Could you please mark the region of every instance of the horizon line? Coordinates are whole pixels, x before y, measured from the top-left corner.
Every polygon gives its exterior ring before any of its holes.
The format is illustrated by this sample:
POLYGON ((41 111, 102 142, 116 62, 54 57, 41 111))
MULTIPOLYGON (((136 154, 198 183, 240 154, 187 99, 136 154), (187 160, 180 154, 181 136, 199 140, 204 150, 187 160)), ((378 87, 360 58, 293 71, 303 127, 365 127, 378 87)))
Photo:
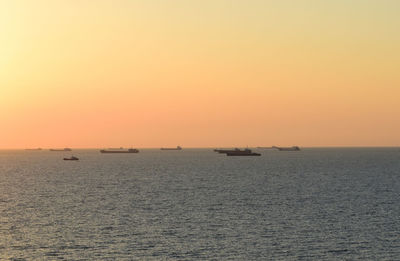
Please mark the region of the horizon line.
MULTIPOLYGON (((399 148, 400 145, 326 145, 324 146, 298 146, 301 148, 399 148)), ((38 149, 45 150, 65 148, 69 148, 77 150, 90 150, 105 149, 105 147, 29 147, 23 148, 20 147, 16 148, 0 148, 0 150, 27 150, 38 149)), ((203 146, 205 147, 197 146, 187 146, 189 147, 180 146, 184 149, 204 149, 227 148, 247 148, 272 149, 272 146, 203 146)), ((164 147, 143 147, 125 146, 127 147, 121 146, 123 147, 113 147, 116 148, 121 148, 126 149, 130 148, 145 149, 160 149, 164 147)), ((280 146, 283 147, 293 147, 291 146, 280 146)), ((169 148, 168 146, 163 148, 169 148)), ((292 146, 297 146, 296 144, 292 146)), ((110 149, 111 147, 106 148, 110 149)))

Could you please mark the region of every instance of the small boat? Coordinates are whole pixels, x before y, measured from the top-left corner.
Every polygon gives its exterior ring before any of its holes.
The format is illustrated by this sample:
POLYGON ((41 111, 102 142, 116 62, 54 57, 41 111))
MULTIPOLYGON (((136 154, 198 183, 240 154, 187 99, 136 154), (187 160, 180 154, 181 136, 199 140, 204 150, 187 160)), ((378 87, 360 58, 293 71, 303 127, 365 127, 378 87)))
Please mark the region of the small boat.
POLYGON ((65 158, 62 160, 71 161, 76 161, 80 159, 74 156, 69 157, 71 158, 65 158))
POLYGON ((286 147, 281 147, 273 146, 273 148, 278 149, 280 151, 300 151, 300 148, 298 146, 286 147))
POLYGON ((179 146, 175 147, 177 148, 161 148, 161 150, 181 150, 183 149, 179 146))
POLYGON ((120 150, 120 149, 118 150, 100 150, 101 153, 137 153, 140 151, 136 149, 120 150))
POLYGON ((63 149, 50 149, 50 151, 56 152, 71 151, 73 150, 69 148, 65 148, 63 149))
POLYGON ((229 152, 226 153, 227 156, 262 156, 260 155, 262 154, 253 152, 249 149, 246 149, 242 150, 237 150, 229 152))

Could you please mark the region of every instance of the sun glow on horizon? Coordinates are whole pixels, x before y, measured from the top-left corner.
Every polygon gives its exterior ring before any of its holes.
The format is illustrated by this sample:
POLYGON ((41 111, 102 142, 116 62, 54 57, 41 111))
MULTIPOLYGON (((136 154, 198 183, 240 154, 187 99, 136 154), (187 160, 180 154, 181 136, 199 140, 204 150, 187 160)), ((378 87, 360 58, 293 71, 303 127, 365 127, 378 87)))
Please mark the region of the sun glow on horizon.
POLYGON ((19 0, 0 2, 0 148, 57 147, 109 147, 122 146, 155 147, 181 145, 185 147, 295 145, 306 146, 400 146, 400 101, 400 33, 399 1, 390 0, 356 1, 242 1, 215 0, 195 1, 120 0, 78 1, 19 0))

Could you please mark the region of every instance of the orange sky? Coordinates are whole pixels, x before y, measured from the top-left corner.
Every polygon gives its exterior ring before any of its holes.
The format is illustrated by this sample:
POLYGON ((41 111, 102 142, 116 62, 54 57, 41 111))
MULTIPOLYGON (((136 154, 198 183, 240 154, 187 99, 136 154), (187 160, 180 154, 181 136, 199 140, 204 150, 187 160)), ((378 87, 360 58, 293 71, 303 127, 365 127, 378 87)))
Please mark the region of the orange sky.
POLYGON ((214 0, 193 1, 175 0, 113 0, 83 1, 17 0, 0 2, 0 148, 57 147, 103 147, 128 146, 141 147, 180 146, 189 147, 296 145, 303 146, 400 146, 400 33, 399 0, 351 1, 277 1, 255 0, 250 1, 214 0))

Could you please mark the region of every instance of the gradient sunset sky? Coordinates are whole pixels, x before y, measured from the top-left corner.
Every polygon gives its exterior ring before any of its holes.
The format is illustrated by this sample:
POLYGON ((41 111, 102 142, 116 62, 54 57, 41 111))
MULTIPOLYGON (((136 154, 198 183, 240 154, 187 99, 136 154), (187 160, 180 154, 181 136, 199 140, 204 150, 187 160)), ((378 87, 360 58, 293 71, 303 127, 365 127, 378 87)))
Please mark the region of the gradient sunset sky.
POLYGON ((61 147, 108 147, 112 146, 155 147, 168 146, 199 147, 295 145, 304 146, 400 146, 400 1, 396 0, 246 0, 39 0, 0 0, 0 148, 61 147))

